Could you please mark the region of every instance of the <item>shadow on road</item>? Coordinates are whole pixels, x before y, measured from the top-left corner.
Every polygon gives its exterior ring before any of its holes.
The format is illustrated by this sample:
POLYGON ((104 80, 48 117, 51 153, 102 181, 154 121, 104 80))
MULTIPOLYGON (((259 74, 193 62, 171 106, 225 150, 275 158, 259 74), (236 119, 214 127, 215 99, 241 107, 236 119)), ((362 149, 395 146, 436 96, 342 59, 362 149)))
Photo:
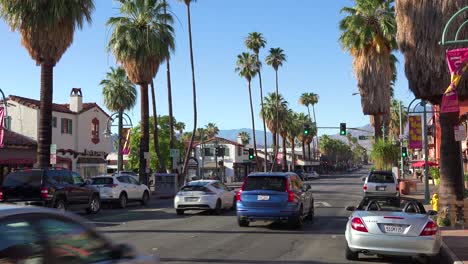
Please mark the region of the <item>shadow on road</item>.
POLYGON ((161 261, 165 263, 167 262, 188 263, 231 263, 254 264, 268 264, 272 263, 291 264, 319 264, 330 263, 328 262, 311 261, 289 260, 258 260, 236 259, 211 259, 191 258, 161 258, 161 261))

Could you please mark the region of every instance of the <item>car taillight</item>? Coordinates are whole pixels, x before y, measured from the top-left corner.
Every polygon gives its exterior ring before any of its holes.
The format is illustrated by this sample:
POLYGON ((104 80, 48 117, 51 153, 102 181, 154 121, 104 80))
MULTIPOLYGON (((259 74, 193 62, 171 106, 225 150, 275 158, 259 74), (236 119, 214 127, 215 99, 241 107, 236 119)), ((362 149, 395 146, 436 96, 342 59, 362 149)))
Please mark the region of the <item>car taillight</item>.
POLYGON ((289 185, 288 179, 286 179, 286 191, 288 195, 288 202, 294 202, 295 200, 295 196, 294 192, 290 190, 289 185))
POLYGON ((3 196, 3 192, 0 188, 0 202, 3 201, 4 197, 3 196))
POLYGON ((106 187, 111 188, 115 188, 119 185, 117 184, 107 184, 103 186, 106 187))
POLYGON ((368 232, 368 231, 366 227, 361 219, 362 218, 356 217, 352 219, 351 224, 352 229, 353 229, 357 231, 364 232, 368 232))
POLYGON ((437 231, 438 231, 438 227, 436 223, 432 221, 429 221, 426 225, 422 232, 421 232, 420 236, 431 236, 436 235, 437 231))
POLYGON ((48 187, 42 187, 40 191, 40 197, 44 199, 47 199, 48 197, 49 192, 48 187))
POLYGON ((216 193, 211 190, 207 188, 206 188, 203 190, 205 195, 215 195, 216 193))
POLYGON ((367 186, 366 183, 363 187, 363 190, 366 191, 367 190, 367 186))
POLYGON ((396 184, 396 191, 399 192, 399 184, 396 184))
POLYGON ((241 195, 244 190, 246 182, 247 182, 247 178, 246 178, 243 183, 240 189, 236 194, 236 201, 242 201, 241 195))

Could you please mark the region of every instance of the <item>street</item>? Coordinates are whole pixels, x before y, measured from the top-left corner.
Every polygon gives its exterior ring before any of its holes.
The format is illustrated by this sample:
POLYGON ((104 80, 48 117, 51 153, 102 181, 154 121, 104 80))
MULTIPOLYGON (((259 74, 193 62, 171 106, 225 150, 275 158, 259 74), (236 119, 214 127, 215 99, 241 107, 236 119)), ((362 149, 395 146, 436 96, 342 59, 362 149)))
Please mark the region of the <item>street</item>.
MULTIPOLYGON (((346 205, 354 204, 360 199, 362 184, 361 179, 368 171, 362 170, 355 173, 340 175, 325 176, 311 182, 314 193, 316 211, 313 223, 307 222, 302 230, 295 230, 279 225, 274 225, 261 222, 253 223, 247 228, 238 227, 234 211, 224 212, 221 216, 211 215, 207 212, 189 212, 183 216, 177 216, 172 206, 172 200, 154 200, 148 208, 130 204, 126 210, 113 209, 104 209, 97 215, 89 218, 91 223, 97 225, 98 229, 115 241, 134 245, 139 250, 151 254, 159 254, 162 263, 254 263, 258 264, 277 263, 291 264, 302 263, 347 263, 344 257, 344 248, 345 242, 344 233, 348 212, 344 210, 346 205)), ((362 263, 409 263, 410 259, 392 258, 379 259, 373 256, 368 257, 361 254, 362 263)))

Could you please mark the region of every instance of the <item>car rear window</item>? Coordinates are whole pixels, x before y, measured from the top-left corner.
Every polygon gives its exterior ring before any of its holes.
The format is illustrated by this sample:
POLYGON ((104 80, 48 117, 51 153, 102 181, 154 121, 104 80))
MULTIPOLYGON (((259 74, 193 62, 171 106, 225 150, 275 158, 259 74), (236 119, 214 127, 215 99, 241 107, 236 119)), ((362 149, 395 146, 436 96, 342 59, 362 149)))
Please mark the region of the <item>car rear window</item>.
POLYGON ((182 187, 181 191, 183 192, 194 191, 206 191, 207 189, 206 187, 198 185, 187 185, 183 187, 182 187))
POLYGON ((244 187, 244 191, 263 190, 267 190, 278 191, 282 192, 286 191, 286 183, 287 179, 285 177, 263 176, 257 176, 253 177, 248 177, 246 183, 244 187))
POLYGON ((406 208, 407 212, 426 214, 424 207, 419 201, 413 200, 408 200, 395 197, 396 198, 367 198, 363 200, 357 209, 360 210, 366 210, 370 203, 374 201, 379 204, 380 210, 378 211, 401 212, 406 208), (407 208, 407 204, 411 204, 412 208, 407 208), (415 209, 413 210, 410 209, 415 209))
POLYGON ((372 173, 369 177, 368 182, 379 183, 396 183, 392 174, 376 173, 372 173))
POLYGON ((2 186, 6 187, 25 186, 40 187, 42 184, 42 176, 43 172, 40 170, 32 170, 28 171, 20 171, 8 174, 5 179, 2 186))
POLYGON ((99 178, 93 178, 92 181, 92 183, 90 184, 94 185, 98 185, 113 184, 113 179, 109 177, 103 177, 99 178))

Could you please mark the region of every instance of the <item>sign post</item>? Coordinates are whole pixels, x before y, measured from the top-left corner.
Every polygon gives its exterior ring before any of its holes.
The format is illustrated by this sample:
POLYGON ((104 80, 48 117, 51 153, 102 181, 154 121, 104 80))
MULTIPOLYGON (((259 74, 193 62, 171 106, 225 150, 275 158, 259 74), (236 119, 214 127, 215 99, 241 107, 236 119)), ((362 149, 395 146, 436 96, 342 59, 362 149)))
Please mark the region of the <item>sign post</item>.
POLYGON ((51 144, 50 147, 50 164, 52 165, 56 165, 57 162, 56 161, 57 155, 56 157, 57 148, 56 144, 51 144))

